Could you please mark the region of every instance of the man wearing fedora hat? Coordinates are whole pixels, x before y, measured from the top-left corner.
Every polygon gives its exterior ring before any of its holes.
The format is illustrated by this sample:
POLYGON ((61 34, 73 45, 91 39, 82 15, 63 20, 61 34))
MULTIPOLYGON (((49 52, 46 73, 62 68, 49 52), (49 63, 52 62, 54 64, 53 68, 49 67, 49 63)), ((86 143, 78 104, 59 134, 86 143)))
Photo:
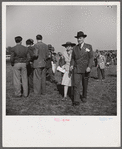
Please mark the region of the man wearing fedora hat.
POLYGON ((78 43, 73 49, 71 61, 70 66, 70 71, 73 70, 74 74, 74 98, 73 105, 76 106, 80 104, 80 84, 82 83, 83 90, 82 91, 82 101, 85 102, 87 101, 87 92, 88 80, 92 65, 93 61, 93 53, 92 46, 89 44, 84 43, 84 39, 88 36, 86 35, 81 31, 79 31, 75 37, 76 38, 77 38, 78 43))

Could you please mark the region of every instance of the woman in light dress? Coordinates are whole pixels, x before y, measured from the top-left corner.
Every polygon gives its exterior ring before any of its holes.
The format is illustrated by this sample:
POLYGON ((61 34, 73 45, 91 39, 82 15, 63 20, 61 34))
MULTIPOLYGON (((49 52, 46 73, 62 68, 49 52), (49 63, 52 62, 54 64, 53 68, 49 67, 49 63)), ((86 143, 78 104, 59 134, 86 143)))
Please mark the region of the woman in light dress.
POLYGON ((64 98, 61 100, 67 100, 67 97, 68 87, 71 86, 71 76, 69 74, 69 70, 71 58, 73 46, 77 45, 75 43, 67 42, 65 43, 67 44, 62 44, 62 47, 63 45, 66 49, 66 51, 64 51, 63 55, 65 59, 65 63, 66 61, 65 65, 64 65, 61 67, 65 69, 65 72, 62 79, 62 85, 64 85, 64 98))

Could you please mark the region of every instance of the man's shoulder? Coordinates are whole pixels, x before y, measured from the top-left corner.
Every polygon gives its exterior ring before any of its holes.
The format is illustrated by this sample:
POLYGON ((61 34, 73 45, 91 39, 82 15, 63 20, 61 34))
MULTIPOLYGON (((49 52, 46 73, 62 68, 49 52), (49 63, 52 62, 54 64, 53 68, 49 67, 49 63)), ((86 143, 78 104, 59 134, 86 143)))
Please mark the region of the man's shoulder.
POLYGON ((73 49, 74 50, 76 50, 78 48, 78 44, 74 46, 73 49))
POLYGON ((36 48, 34 46, 30 46, 29 45, 28 50, 34 50, 36 48))
POLYGON ((42 42, 43 47, 45 47, 48 51, 48 45, 42 42))
POLYGON ((73 49, 73 53, 78 54, 79 52, 79 45, 78 44, 74 46, 73 49))
POLYGON ((19 46, 27 48, 25 47, 27 46, 22 45, 19 46))
POLYGON ((47 46, 47 44, 43 42, 41 43, 46 46, 47 46))
POLYGON ((83 43, 86 45, 84 46, 91 47, 92 47, 92 45, 87 43, 83 43))
POLYGON ((12 52, 18 48, 18 45, 16 45, 11 48, 11 52, 12 52))
POLYGON ((40 46, 44 46, 48 48, 48 45, 42 42, 38 42, 40 43, 37 43, 34 45, 35 47, 40 46))
POLYGON ((28 50, 28 47, 27 47, 23 45, 20 46, 20 47, 26 50, 28 50))
POLYGON ((15 50, 13 49, 16 49, 16 46, 14 46, 11 48, 11 52, 15 50))
POLYGON ((20 47, 18 48, 28 49, 26 46, 22 45, 17 45, 16 48, 17 48, 20 47))
POLYGON ((93 49, 91 44, 83 43, 85 44, 85 48, 88 48, 90 51, 94 51, 91 49, 93 49))

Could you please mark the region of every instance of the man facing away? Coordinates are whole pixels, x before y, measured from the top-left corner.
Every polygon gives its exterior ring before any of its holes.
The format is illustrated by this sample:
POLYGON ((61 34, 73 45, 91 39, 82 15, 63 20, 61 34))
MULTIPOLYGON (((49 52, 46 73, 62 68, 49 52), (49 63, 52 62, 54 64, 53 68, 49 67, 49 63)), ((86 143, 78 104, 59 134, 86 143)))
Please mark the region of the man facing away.
POLYGON ((33 61, 33 66, 34 70, 33 75, 33 83, 34 93, 38 95, 44 94, 43 95, 46 93, 46 59, 47 59, 49 55, 48 50, 48 46, 44 43, 42 41, 42 35, 37 35, 36 37, 37 43, 34 45, 35 49, 38 49, 38 57, 37 59, 33 61))
POLYGON ((87 92, 88 80, 92 65, 93 61, 93 53, 92 46, 89 44, 84 43, 84 40, 87 35, 86 35, 81 31, 79 31, 75 37, 76 39, 77 37, 78 45, 76 45, 73 49, 71 61, 70 68, 70 70, 73 70, 74 78, 73 82, 74 88, 74 97, 73 106, 76 106, 80 104, 80 84, 82 83, 83 90, 82 97, 82 101, 85 102, 87 101, 87 92))
POLYGON ((31 57, 30 62, 27 66, 27 72, 28 80, 29 92, 31 88, 32 90, 33 88, 33 60, 37 58, 38 54, 37 56, 38 51, 36 51, 36 50, 33 45, 34 45, 34 40, 33 39, 30 39, 26 40, 26 45, 28 49, 29 55, 30 53, 30 59, 31 57))
POLYGON ((26 66, 29 62, 30 60, 30 56, 28 52, 28 48, 24 47, 26 46, 21 45, 22 43, 22 37, 20 36, 16 36, 18 37, 15 37, 16 46, 13 47, 11 51, 11 56, 10 58, 11 64, 13 67, 13 81, 15 93, 15 96, 20 97, 21 97, 22 94, 21 89, 21 80, 22 82, 23 92, 23 96, 26 97, 28 96, 28 86, 27 71, 26 66))

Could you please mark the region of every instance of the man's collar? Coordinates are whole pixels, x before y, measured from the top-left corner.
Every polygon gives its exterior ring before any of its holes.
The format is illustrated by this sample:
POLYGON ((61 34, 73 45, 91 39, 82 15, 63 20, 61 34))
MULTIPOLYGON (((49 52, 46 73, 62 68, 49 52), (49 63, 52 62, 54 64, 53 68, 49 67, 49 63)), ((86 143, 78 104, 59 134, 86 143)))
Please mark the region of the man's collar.
POLYGON ((85 43, 83 42, 82 44, 78 44, 78 45, 81 49, 83 47, 85 43))
POLYGON ((81 45, 81 49, 84 45, 84 41, 81 45))
POLYGON ((16 45, 21 45, 21 43, 16 43, 16 45))
POLYGON ((38 43, 42 42, 42 40, 37 40, 37 44, 38 43))
POLYGON ((27 45, 27 47, 30 47, 30 45, 27 45))

